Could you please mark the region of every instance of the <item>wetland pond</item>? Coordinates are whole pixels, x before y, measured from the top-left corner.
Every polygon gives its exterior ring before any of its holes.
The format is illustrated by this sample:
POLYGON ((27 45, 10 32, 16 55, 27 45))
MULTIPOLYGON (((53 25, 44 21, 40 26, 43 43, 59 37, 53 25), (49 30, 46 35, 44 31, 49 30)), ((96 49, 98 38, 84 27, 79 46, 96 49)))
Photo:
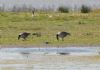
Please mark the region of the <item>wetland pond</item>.
POLYGON ((0 70, 100 70, 100 47, 68 47, 64 48, 1 48, 0 51, 0 70))

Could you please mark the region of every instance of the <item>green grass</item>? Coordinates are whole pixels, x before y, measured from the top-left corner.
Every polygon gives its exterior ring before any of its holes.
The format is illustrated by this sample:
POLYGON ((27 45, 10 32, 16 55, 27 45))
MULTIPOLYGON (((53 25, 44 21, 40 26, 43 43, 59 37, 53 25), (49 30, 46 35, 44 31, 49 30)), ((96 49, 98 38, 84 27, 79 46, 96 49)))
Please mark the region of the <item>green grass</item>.
POLYGON ((29 12, 25 13, 21 12, 22 13, 5 12, 1 12, 0 15, 0 44, 3 45, 40 45, 47 41, 54 45, 61 44, 74 45, 72 44, 79 45, 100 45, 100 16, 100 12, 93 12, 88 14, 76 13, 62 13, 56 12, 58 13, 52 12, 48 13, 42 12, 43 13, 39 12, 35 13, 34 17, 30 16, 33 14, 29 12), (18 40, 17 39, 19 32, 25 32, 23 31, 32 33, 37 32, 41 32, 42 34, 42 36, 40 37, 29 36, 29 37, 26 41, 18 40), (71 36, 66 37, 64 41, 57 41, 55 36, 58 31, 65 31, 71 33, 71 36), (48 17, 51 16, 53 17, 48 17))

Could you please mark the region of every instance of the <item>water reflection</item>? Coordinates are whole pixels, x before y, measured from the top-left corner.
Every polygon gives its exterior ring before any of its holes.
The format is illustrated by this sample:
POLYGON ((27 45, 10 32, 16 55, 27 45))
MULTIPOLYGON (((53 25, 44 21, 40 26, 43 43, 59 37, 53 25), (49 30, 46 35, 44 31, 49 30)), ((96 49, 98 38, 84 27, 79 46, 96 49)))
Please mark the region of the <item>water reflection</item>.
POLYGON ((100 70, 100 54, 97 52, 100 52, 100 48, 98 47, 99 48, 95 47, 97 48, 58 48, 60 49, 56 48, 2 48, 0 51, 0 70, 67 70, 65 69, 70 70, 100 70), (58 53, 71 53, 63 56, 61 56, 63 55, 58 53))

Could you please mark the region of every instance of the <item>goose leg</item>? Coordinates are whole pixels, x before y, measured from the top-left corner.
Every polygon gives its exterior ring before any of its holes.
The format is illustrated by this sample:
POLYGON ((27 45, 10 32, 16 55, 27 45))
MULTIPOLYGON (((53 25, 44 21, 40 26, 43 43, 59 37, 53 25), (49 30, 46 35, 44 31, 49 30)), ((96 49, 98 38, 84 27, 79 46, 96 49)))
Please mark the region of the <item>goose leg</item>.
POLYGON ((62 38, 62 41, 64 41, 64 38, 62 38))

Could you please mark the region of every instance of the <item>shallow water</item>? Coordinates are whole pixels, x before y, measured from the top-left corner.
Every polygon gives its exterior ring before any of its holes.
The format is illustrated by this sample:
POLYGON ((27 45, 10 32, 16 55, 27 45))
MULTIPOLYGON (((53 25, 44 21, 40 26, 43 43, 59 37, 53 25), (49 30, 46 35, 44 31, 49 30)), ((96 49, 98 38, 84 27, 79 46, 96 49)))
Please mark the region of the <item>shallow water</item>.
POLYGON ((100 48, 99 47, 95 47, 89 48, 91 47, 86 48, 86 47, 83 48, 79 47, 81 48, 77 47, 79 48, 73 47, 68 47, 66 48, 1 48, 0 51, 0 70, 100 70, 100 54, 97 52, 100 52, 100 48), (69 53, 68 55, 64 55, 58 54, 62 52, 66 53, 65 52, 69 53))

